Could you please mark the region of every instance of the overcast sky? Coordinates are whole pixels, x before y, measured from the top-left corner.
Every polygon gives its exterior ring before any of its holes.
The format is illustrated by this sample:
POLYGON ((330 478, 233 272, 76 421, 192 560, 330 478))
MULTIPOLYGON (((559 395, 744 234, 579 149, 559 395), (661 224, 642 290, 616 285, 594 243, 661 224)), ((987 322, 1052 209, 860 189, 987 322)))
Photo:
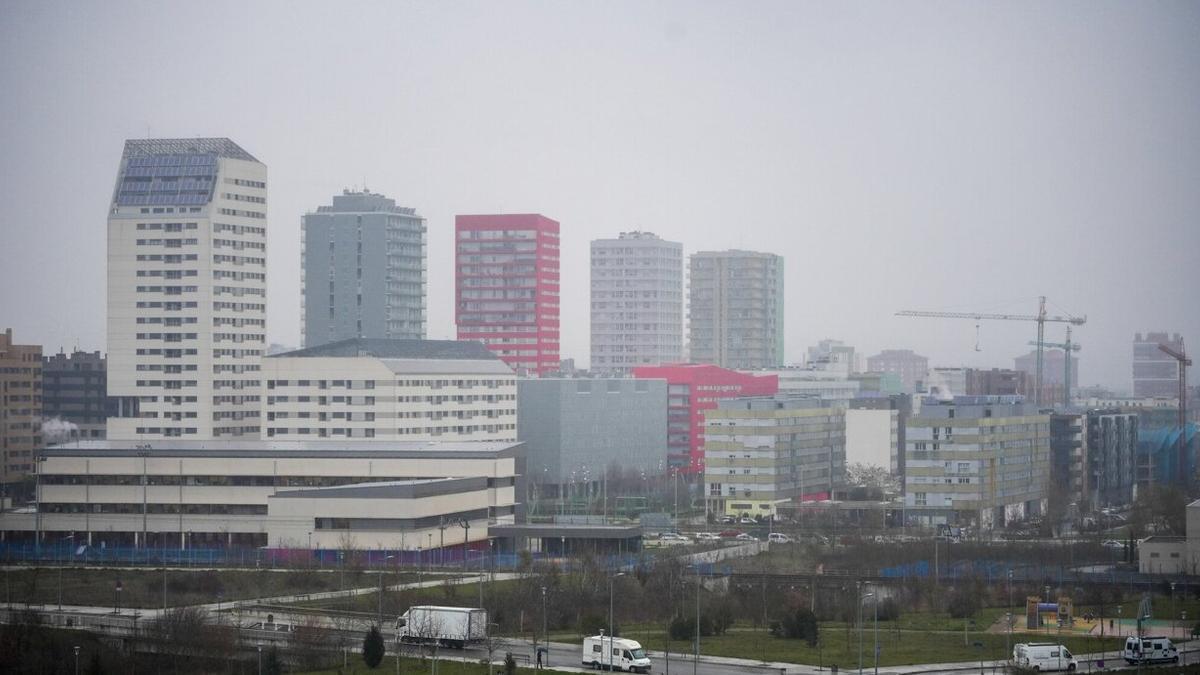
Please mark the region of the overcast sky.
POLYGON ((299 344, 299 218, 346 187, 369 186, 428 218, 430 338, 453 337, 452 228, 456 213, 540 212, 562 223, 562 355, 588 359, 588 241, 637 228, 685 243, 685 253, 733 247, 777 252, 786 258, 786 351, 792 362, 821 337, 841 338, 869 354, 888 347, 916 349, 937 365, 1009 366, 1035 336, 1033 323, 993 322, 982 325, 977 353, 974 322, 893 317, 905 308, 1034 313, 1038 295, 1049 295, 1052 310, 1083 314, 1080 383, 1130 387, 1131 337, 1148 328, 1183 332, 1200 349, 1196 262, 1200 249, 1200 2, 825 2, 565 2, 523 3, 0 2, 0 327, 12 326, 18 342, 105 349, 105 226, 122 144, 127 137, 228 136, 269 166, 269 340, 299 344))

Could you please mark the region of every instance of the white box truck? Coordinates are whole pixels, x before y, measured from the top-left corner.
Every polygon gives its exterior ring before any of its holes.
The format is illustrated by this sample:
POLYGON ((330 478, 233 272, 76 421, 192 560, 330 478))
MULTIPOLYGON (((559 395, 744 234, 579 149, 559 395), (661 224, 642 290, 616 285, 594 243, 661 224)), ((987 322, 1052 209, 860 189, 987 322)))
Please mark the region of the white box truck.
POLYGON ((582 648, 582 665, 599 670, 606 670, 650 673, 651 661, 639 643, 633 640, 602 635, 585 637, 582 648))
POLYGON ((1078 662, 1065 646, 1053 643, 1019 643, 1014 646, 1013 653, 1013 661, 1017 667, 1039 671, 1052 671, 1061 670, 1073 672, 1078 668, 1078 662))
POLYGON ((404 643, 434 644, 461 649, 468 645, 481 642, 487 638, 488 624, 488 615, 486 609, 462 607, 438 606, 412 606, 396 622, 397 637, 404 643))
POLYGON ((1177 663, 1179 659, 1178 649, 1168 637, 1144 637, 1140 638, 1134 637, 1128 637, 1125 644, 1123 655, 1128 664, 1177 663))

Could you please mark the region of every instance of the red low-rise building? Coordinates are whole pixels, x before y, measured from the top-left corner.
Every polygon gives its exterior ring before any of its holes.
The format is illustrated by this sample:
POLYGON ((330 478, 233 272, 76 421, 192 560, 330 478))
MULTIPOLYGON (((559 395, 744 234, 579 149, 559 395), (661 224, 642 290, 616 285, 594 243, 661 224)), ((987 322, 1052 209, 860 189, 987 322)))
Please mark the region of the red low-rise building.
POLYGON ((756 376, 707 364, 670 364, 633 368, 634 378, 666 379, 668 386, 668 465, 683 474, 702 474, 704 470, 704 411, 717 407, 717 401, 726 398, 750 396, 770 396, 778 393, 778 375, 756 376))

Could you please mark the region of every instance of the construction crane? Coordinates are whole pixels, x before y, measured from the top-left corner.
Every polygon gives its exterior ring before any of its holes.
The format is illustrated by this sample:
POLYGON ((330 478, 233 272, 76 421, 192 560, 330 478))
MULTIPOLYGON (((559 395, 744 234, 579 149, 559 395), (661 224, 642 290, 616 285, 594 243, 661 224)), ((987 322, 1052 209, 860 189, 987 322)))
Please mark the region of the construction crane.
POLYGON ((1063 406, 1070 406, 1071 402, 1072 358, 1072 352, 1081 350, 1081 346, 1071 341, 1071 325, 1066 326, 1066 337, 1064 343, 1041 343, 1030 341, 1028 344, 1032 346, 1037 346, 1062 349, 1065 355, 1063 406))
POLYGON ((1186 460, 1186 446, 1184 440, 1186 435, 1187 419, 1187 401, 1186 368, 1192 366, 1192 359, 1187 356, 1180 338, 1180 352, 1167 345, 1160 343, 1157 349, 1173 358, 1178 362, 1179 372, 1178 380, 1179 384, 1179 403, 1178 407, 1179 437, 1177 441, 1177 471, 1180 483, 1186 487, 1188 483, 1188 477, 1185 472, 1186 460))
POLYGON ((1046 296, 1040 296, 1038 314, 1032 315, 990 314, 984 313, 915 311, 909 310, 897 312, 896 316, 903 316, 929 318, 952 318, 978 320, 1000 320, 1033 321, 1038 323, 1037 335, 1036 382, 1035 403, 1040 405, 1043 376, 1043 349, 1041 345, 1044 341, 1044 328, 1046 322, 1057 322, 1068 323, 1072 325, 1082 325, 1086 323, 1086 317, 1058 316, 1051 316, 1046 314, 1046 296))

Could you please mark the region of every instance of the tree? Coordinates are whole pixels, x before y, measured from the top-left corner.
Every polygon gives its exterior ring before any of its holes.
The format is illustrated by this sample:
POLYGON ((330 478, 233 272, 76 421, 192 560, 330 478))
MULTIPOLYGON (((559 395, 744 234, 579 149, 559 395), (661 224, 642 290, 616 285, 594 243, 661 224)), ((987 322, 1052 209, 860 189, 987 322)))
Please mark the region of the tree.
POLYGON ((511 652, 506 654, 504 662, 504 671, 505 675, 515 675, 517 668, 517 663, 511 652))
POLYGON ((772 633, 779 637, 794 639, 804 639, 810 647, 815 646, 819 636, 819 626, 815 614, 807 607, 799 605, 786 614, 782 620, 776 622, 772 627, 772 633))
POLYGON ((264 659, 263 666, 263 672, 267 675, 281 675, 283 672, 283 667, 277 646, 272 646, 268 651, 264 659))
POLYGON ((373 669, 378 667, 382 661, 385 653, 385 647, 383 638, 377 626, 372 626, 365 635, 362 650, 363 659, 367 666, 373 669))

